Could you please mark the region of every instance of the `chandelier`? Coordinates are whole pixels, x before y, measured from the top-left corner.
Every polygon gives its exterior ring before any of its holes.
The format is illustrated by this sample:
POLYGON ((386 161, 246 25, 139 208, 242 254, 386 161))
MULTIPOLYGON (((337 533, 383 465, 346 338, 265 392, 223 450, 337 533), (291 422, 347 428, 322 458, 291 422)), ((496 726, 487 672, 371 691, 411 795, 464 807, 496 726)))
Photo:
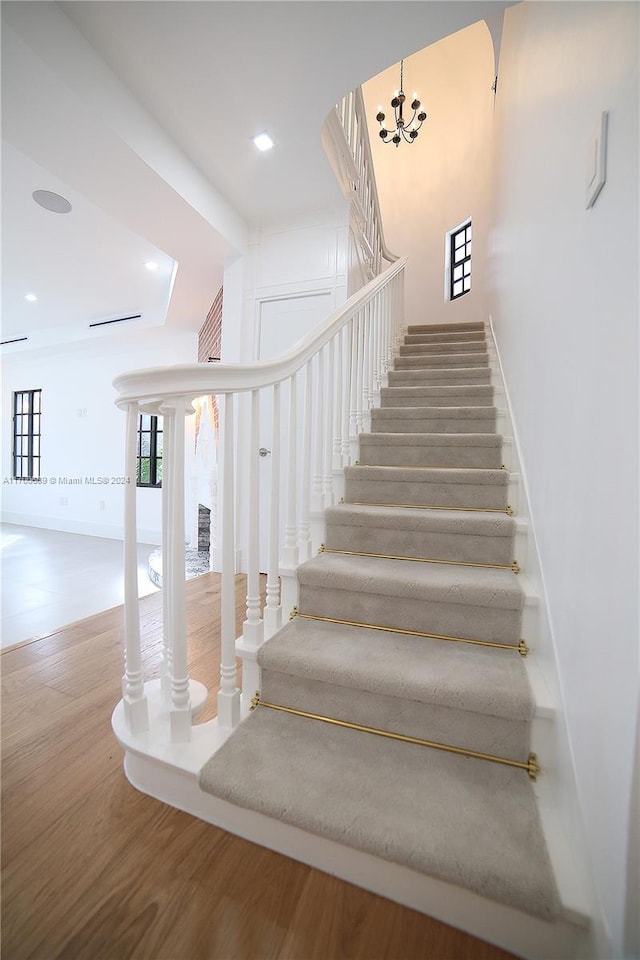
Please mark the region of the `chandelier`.
POLYGON ((409 107, 413 112, 411 119, 407 121, 404 116, 404 106, 407 99, 403 89, 403 66, 404 62, 402 59, 400 74, 400 88, 391 100, 391 106, 394 110, 395 128, 389 131, 383 124, 386 115, 380 110, 375 117, 382 127, 378 135, 386 143, 393 143, 398 147, 403 138, 409 145, 418 137, 418 133, 427 115, 423 108, 418 112, 421 106, 420 100, 415 95, 409 107))

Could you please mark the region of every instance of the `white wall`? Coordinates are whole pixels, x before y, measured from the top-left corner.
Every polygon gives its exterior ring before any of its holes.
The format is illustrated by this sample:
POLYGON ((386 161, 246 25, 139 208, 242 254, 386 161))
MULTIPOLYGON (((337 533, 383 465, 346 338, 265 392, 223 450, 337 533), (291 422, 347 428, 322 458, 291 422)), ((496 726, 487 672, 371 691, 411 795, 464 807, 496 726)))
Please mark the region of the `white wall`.
MULTIPOLYGON (((123 534, 123 485, 116 480, 124 475, 124 445, 125 415, 114 405, 115 393, 112 382, 117 375, 137 368, 195 361, 197 354, 197 335, 188 333, 174 334, 154 329, 132 337, 120 336, 112 342, 104 336, 92 344, 71 344, 60 350, 23 351, 3 358, 2 417, 2 517, 3 521, 105 537, 121 538, 123 534), (42 477, 48 483, 28 484, 12 482, 12 392, 17 390, 42 388, 42 477), (85 482, 91 478, 108 477, 107 484, 85 482), (80 477, 80 483, 67 482, 80 477)), ((161 490, 139 488, 138 493, 138 538, 140 542, 161 543, 161 490)))
POLYGON ((490 306, 515 417, 545 583, 573 759, 591 860, 615 958, 632 955, 623 944, 625 902, 637 905, 637 889, 629 901, 626 886, 627 865, 639 854, 629 850, 631 799, 638 690, 637 444, 638 440, 638 6, 634 3, 524 3, 506 11, 496 103, 495 204, 492 240, 490 306), (593 209, 585 210, 585 179, 592 130, 602 110, 609 110, 608 180, 593 209))
POLYGON ((406 315, 409 323, 471 321, 486 318, 486 258, 489 228, 491 145, 494 99, 491 88, 494 77, 493 46, 485 22, 479 22, 404 59, 405 92, 410 99, 416 91, 428 115, 414 144, 385 144, 379 137, 380 127, 375 117, 380 105, 388 123, 394 112, 388 103, 399 85, 399 63, 366 83, 363 90, 386 241, 391 252, 409 258, 406 277, 406 315), (473 222, 472 288, 470 293, 450 303, 444 297, 445 234, 469 216, 473 222))
POLYGON ((241 347, 242 360, 257 359, 259 355, 260 318, 264 303, 275 299, 284 300, 309 296, 326 295, 328 302, 327 314, 343 303, 347 295, 347 258, 349 215, 349 205, 346 201, 331 209, 320 210, 294 219, 264 223, 252 230, 244 267, 244 296, 241 347))

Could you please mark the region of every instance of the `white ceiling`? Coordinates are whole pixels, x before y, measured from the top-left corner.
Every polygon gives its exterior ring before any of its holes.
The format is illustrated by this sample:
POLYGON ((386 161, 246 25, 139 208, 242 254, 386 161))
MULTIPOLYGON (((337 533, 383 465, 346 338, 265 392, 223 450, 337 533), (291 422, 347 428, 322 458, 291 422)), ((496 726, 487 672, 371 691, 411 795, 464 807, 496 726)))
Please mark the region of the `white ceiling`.
POLYGON ((5 324, 38 323, 45 311, 25 313, 18 296, 24 285, 47 290, 55 309, 46 320, 64 335, 61 317, 85 317, 131 309, 130 299, 143 296, 130 264, 155 247, 154 258, 179 263, 166 323, 197 330, 220 283, 225 258, 241 252, 249 224, 337 202, 338 190, 319 140, 323 119, 341 95, 405 56, 485 16, 491 26, 510 2, 430 0, 345 0, 300 2, 296 0, 185 0, 24 2, 3 2, 3 136, 13 150, 2 176, 9 201, 3 213, 4 238, 5 324), (52 224, 53 215, 29 206, 32 188, 57 189, 75 204, 66 226, 52 224), (271 153, 259 154, 249 138, 266 128, 277 143, 271 153), (34 215, 50 217, 47 227, 34 243, 34 215), (100 237, 102 268, 95 255, 95 237, 100 237), (42 180, 33 188, 28 173, 42 180))
POLYGON ((10 144, 2 143, 3 339, 25 336, 35 326, 50 339, 87 337, 89 323, 141 313, 147 324, 164 322, 169 298, 173 260, 90 202, 83 196, 36 164, 10 144), (32 192, 38 189, 46 189, 62 195, 70 201, 73 209, 69 214, 57 214, 44 209, 32 200, 32 192), (157 271, 151 272, 144 267, 149 260, 157 263, 157 271), (36 294, 38 302, 26 302, 26 293, 36 294))

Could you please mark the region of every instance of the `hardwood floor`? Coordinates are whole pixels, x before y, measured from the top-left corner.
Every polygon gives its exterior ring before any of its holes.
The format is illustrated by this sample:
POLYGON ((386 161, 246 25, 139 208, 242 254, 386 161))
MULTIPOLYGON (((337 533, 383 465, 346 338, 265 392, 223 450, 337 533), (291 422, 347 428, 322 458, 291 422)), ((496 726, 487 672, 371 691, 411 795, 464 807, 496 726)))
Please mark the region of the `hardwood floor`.
MULTIPOLYGON (((122 608, 114 608, 32 643, 2 651, 2 952, 3 960, 144 960, 336 960, 341 957, 368 960, 505 960, 511 955, 410 910, 231 835, 138 793, 124 778, 121 751, 110 729, 110 714, 119 697, 122 666, 122 608)), ((211 573, 187 583, 191 675, 217 691, 219 663, 219 577, 211 573)), ((157 594, 141 600, 141 626, 147 675, 157 675, 161 638, 162 596, 157 594)), ((238 631, 244 615, 244 578, 237 578, 238 631)), ((213 696, 202 720, 215 715, 213 696)))

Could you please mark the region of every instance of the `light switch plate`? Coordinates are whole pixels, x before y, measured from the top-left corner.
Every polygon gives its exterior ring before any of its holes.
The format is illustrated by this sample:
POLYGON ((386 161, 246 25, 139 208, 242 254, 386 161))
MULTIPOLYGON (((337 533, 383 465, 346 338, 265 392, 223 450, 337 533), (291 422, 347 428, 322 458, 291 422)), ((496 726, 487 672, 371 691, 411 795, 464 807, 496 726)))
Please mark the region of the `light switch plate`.
POLYGON ((587 209, 593 206, 606 180, 606 162, 607 146, 608 112, 603 111, 599 120, 594 129, 589 142, 589 150, 587 162, 586 187, 585 199, 587 209))

